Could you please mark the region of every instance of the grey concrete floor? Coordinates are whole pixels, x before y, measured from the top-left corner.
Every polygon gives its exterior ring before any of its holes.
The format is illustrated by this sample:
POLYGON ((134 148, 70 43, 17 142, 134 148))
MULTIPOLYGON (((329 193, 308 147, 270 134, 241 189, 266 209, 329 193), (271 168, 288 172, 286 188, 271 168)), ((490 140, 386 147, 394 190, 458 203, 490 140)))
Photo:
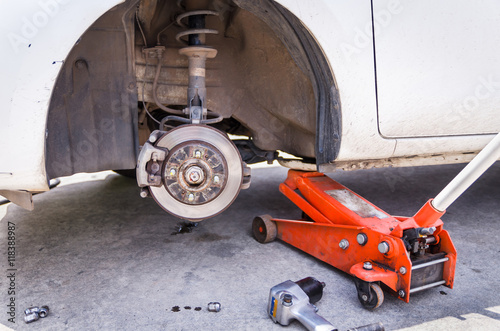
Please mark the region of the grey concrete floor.
MULTIPOLYGON (((278 186, 286 177, 286 169, 277 167, 253 169, 251 189, 242 192, 230 208, 216 217, 202 222, 192 233, 172 235, 175 227, 180 221, 161 210, 152 199, 141 199, 134 180, 109 173, 81 175, 86 181, 71 184, 71 179, 49 192, 35 196, 35 210, 31 213, 11 204, 0 207, 0 249, 3 254, 0 265, 4 274, 0 279, 1 324, 17 330, 305 330, 297 321, 286 328, 272 323, 265 312, 270 287, 289 279, 295 281, 311 275, 327 284, 322 300, 317 303, 319 313, 341 330, 380 321, 390 330, 406 328, 413 330, 500 330, 500 230, 499 226, 500 164, 496 164, 449 209, 443 220, 458 250, 458 260, 454 289, 436 288, 412 295, 409 305, 387 294, 383 306, 373 312, 362 309, 351 277, 280 241, 262 245, 251 237, 251 222, 254 216, 267 213, 275 217, 298 218, 301 212, 278 191, 278 186), (9 221, 15 224, 16 267, 15 290, 16 315, 15 324, 8 322, 9 284, 7 258, 7 234, 9 221), (27 325, 23 321, 23 310, 31 305, 49 305, 51 310, 49 317, 27 325), (219 301, 223 309, 218 313, 207 312, 207 302, 219 301), (180 306, 180 312, 171 311, 174 306, 180 306)), ((374 203, 391 214, 411 216, 431 197, 438 193, 464 165, 453 165, 399 169, 374 169, 366 171, 332 173, 332 177, 374 203)))

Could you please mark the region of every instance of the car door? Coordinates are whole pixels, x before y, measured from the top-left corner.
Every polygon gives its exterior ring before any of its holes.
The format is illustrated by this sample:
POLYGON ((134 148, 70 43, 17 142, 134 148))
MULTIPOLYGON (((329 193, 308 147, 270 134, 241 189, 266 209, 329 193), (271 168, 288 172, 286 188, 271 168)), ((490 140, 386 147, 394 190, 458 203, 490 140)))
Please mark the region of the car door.
POLYGON ((373 0, 373 24, 375 45, 376 75, 378 106, 378 124, 380 134, 387 138, 398 138, 469 135, 495 133, 500 131, 500 33, 500 1, 494 0, 373 0))

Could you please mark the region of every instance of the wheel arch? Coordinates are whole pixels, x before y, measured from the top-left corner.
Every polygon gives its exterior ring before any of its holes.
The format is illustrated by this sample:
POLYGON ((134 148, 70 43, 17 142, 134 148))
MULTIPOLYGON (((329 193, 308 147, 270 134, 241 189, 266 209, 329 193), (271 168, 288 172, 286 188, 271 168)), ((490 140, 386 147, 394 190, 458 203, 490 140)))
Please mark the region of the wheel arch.
POLYGON ((47 119, 47 130, 45 167, 49 178, 70 175, 80 172, 92 172, 113 169, 130 169, 135 168, 139 147, 137 137, 137 100, 133 46, 134 42, 135 14, 138 0, 130 0, 110 8, 89 26, 68 54, 60 71, 53 88, 47 119))
POLYGON ((255 15, 269 26, 283 43, 297 64, 308 76, 313 86, 316 102, 316 132, 315 153, 317 165, 328 163, 336 159, 340 148, 340 141, 342 124, 341 119, 341 106, 339 92, 332 69, 319 43, 306 26, 301 22, 299 18, 283 6, 273 0, 258 0, 254 1, 242 0, 233 0, 237 5, 255 15))
POLYGON ((0 154, 7 156, 0 165, 1 180, 0 189, 11 190, 41 191, 49 189, 45 164, 45 144, 47 116, 52 93, 56 79, 67 55, 78 39, 92 23, 105 12, 122 2, 122 0, 105 0, 96 2, 90 7, 87 2, 62 0, 44 1, 34 1, 5 2, 0 6, 3 14, 0 29, 5 37, 1 41, 4 67, 8 79, 4 79, 4 83, 0 97, 2 108, 0 115, 0 135, 2 142, 0 146, 0 154))
MULTIPOLYGON (((134 50, 134 7, 139 1, 132 0, 122 4, 105 13, 108 23, 96 21, 81 38, 80 43, 73 48, 59 74, 51 99, 50 111, 47 118, 46 165, 47 173, 50 178, 81 172, 90 172, 109 169, 134 169, 139 147, 137 123, 137 82, 135 74, 137 55, 134 50), (89 79, 91 70, 103 70, 101 74, 108 88, 105 96, 101 92, 106 88, 105 84, 96 87, 95 80, 89 79), (109 32, 107 37, 95 36, 107 29, 121 30, 117 36, 109 32), (99 51, 106 56, 90 52, 85 48, 91 49, 97 45, 106 49, 99 51), (97 63, 100 55, 104 63, 97 63), (102 112, 106 107, 112 111, 102 112)), ((340 147, 341 123, 339 94, 332 71, 319 43, 299 19, 284 7, 273 0, 233 0, 236 5, 254 15, 268 26, 285 47, 293 60, 310 82, 314 93, 316 124, 316 133, 310 143, 311 151, 307 157, 315 156, 317 165, 324 164, 336 159, 340 147)), ((290 137, 293 130, 289 128, 283 136, 290 137)), ((152 3, 145 1, 146 7, 152 3)))

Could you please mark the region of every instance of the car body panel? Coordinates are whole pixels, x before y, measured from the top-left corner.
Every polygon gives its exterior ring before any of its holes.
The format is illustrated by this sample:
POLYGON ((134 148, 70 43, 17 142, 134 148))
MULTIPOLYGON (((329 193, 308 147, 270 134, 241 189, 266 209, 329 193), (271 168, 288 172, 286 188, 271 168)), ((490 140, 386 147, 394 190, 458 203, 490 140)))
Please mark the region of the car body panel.
POLYGON ((500 119, 498 106, 500 102, 500 34, 498 27, 500 8, 496 0, 469 1, 465 0, 416 1, 401 0, 398 9, 392 13, 389 9, 394 0, 376 0, 374 4, 375 35, 377 72, 379 126, 381 135, 385 137, 412 137, 458 135, 468 135, 480 133, 495 133, 500 131, 500 119))
POLYGON ((397 143, 393 140, 385 139, 379 136, 376 117, 376 107, 375 80, 372 38, 368 34, 371 30, 371 12, 370 1, 366 0, 342 1, 324 1, 306 2, 298 0, 278 0, 284 6, 298 17, 309 30, 321 46, 329 62, 339 89, 342 118, 342 130, 340 151, 337 160, 345 160, 355 158, 360 155, 365 155, 369 158, 376 158, 380 155, 391 155, 397 143), (359 144, 359 141, 370 141, 370 144, 359 144))
MULTIPOLYGON (((398 160, 397 165, 402 166, 415 164, 415 155, 440 155, 441 163, 454 162, 465 162, 471 159, 467 156, 463 157, 463 153, 476 152, 482 149, 493 137, 487 130, 477 130, 481 134, 437 137, 415 137, 400 139, 385 137, 379 133, 375 77, 374 47, 371 28, 372 28, 371 1, 367 0, 343 1, 327 1, 305 2, 298 0, 279 0, 280 3, 301 19, 322 47, 331 65, 334 76, 338 85, 342 107, 342 130, 340 151, 337 159, 331 163, 364 160, 380 160, 386 163, 388 158, 402 158, 411 157, 410 161, 398 160), (332 29, 326 27, 331 25, 332 29)), ((374 21, 382 11, 389 12, 393 18, 404 13, 404 2, 397 0, 375 2, 374 21)), ((436 164, 435 158, 426 158, 429 163, 423 162, 418 164, 436 164)), ((400 80, 392 80, 389 88, 401 84, 400 80)), ((399 45, 392 44, 386 52, 390 52, 399 45)), ((441 122, 426 123, 438 128, 441 122)), ((496 113, 490 108, 487 111, 490 117, 496 113)), ((453 35, 459 38, 460 32, 453 35)), ((385 69, 384 73, 391 69, 385 69)))
MULTIPOLYGON (((336 159, 332 163, 358 162, 364 160, 377 160, 389 166, 388 158, 411 158, 412 162, 398 162, 397 166, 412 165, 418 157, 426 164, 437 164, 436 155, 440 156, 443 162, 464 162, 483 147, 494 135, 485 134, 499 129, 497 125, 484 120, 496 114, 493 106, 498 96, 486 100, 488 106, 478 110, 485 125, 478 124, 470 130, 467 125, 457 125, 455 134, 463 133, 467 135, 445 136, 438 117, 419 121, 418 126, 411 121, 408 129, 404 128, 408 121, 398 121, 393 112, 399 113, 404 96, 392 101, 390 97, 394 93, 408 93, 408 87, 401 87, 401 78, 391 74, 391 52, 400 46, 394 40, 400 37, 402 32, 398 28, 401 19, 413 13, 404 6, 414 4, 406 1, 374 1, 374 18, 372 14, 372 2, 368 0, 354 0, 350 1, 330 0, 305 1, 299 0, 276 0, 297 17, 315 39, 329 62, 339 92, 342 129, 339 138, 327 137, 322 139, 341 139, 340 150, 336 159), (377 52, 381 57, 381 67, 375 66, 374 43, 372 36, 372 17, 376 21, 380 12, 389 12, 394 22, 377 34, 377 52), (442 137, 419 137, 419 128, 428 125, 424 134, 438 134, 442 137), (381 101, 381 112, 377 113, 377 86, 381 101), (379 86, 375 83, 380 75, 379 86), (383 122, 388 119, 395 123, 383 122)), ((0 94, 0 153, 2 157, 0 164, 0 190, 10 190, 43 191, 48 189, 45 159, 46 122, 53 89, 63 64, 74 45, 87 29, 102 15, 124 1, 116 0, 88 1, 39 0, 13 2, 3 2, 0 6, 3 18, 0 22, 0 31, 3 36, 0 45, 3 77, 10 77, 1 83, 0 94)), ((413 109, 426 112, 426 100, 414 99, 413 109)), ((473 91, 481 76, 462 89, 466 97, 468 92, 473 91)), ((416 60, 409 58, 397 64, 402 66, 416 60)), ((454 21, 452 17, 439 23, 445 25, 454 21)), ((457 31, 452 37, 460 40, 461 31, 457 31)), ((424 2, 434 11, 434 3, 424 2)), ((426 70, 424 64, 431 65, 424 61, 420 70, 426 70)), ((454 91, 453 97, 458 98, 458 91, 454 91)), ((449 45, 461 45, 455 41, 449 45)), ((428 34, 434 30, 430 29, 425 30, 428 34)))
POLYGON ((119 0, 110 0, 94 1, 91 5, 86 1, 41 0, 1 2, 0 10, 3 14, 0 23, 0 33, 3 37, 0 42, 2 70, 2 77, 10 77, 0 82, 0 103, 2 107, 0 114, 0 153, 2 160, 0 164, 0 188, 6 190, 48 191, 44 157, 47 113, 53 88, 60 70, 69 52, 86 29, 101 15, 123 1, 119 0))

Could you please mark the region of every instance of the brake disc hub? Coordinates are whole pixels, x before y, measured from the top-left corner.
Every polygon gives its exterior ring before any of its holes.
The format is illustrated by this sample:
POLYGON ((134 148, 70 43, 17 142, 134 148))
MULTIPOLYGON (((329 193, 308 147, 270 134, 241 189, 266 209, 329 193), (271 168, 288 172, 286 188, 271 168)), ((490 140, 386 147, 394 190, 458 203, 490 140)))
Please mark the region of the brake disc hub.
POLYGON ((165 161, 164 185, 167 191, 177 200, 191 205, 202 204, 213 200, 221 193, 225 186, 227 179, 226 174, 228 171, 227 163, 223 155, 217 148, 210 144, 199 141, 192 141, 181 144, 170 151, 169 156, 165 161))
POLYGON ((151 195, 162 208, 172 214, 181 218, 197 221, 214 216, 227 208, 234 200, 242 187, 247 188, 250 180, 249 169, 244 166, 237 148, 225 134, 211 127, 203 125, 185 125, 166 132, 158 131, 152 132, 150 140, 142 147, 137 166, 137 179, 140 187, 148 188, 151 195))

